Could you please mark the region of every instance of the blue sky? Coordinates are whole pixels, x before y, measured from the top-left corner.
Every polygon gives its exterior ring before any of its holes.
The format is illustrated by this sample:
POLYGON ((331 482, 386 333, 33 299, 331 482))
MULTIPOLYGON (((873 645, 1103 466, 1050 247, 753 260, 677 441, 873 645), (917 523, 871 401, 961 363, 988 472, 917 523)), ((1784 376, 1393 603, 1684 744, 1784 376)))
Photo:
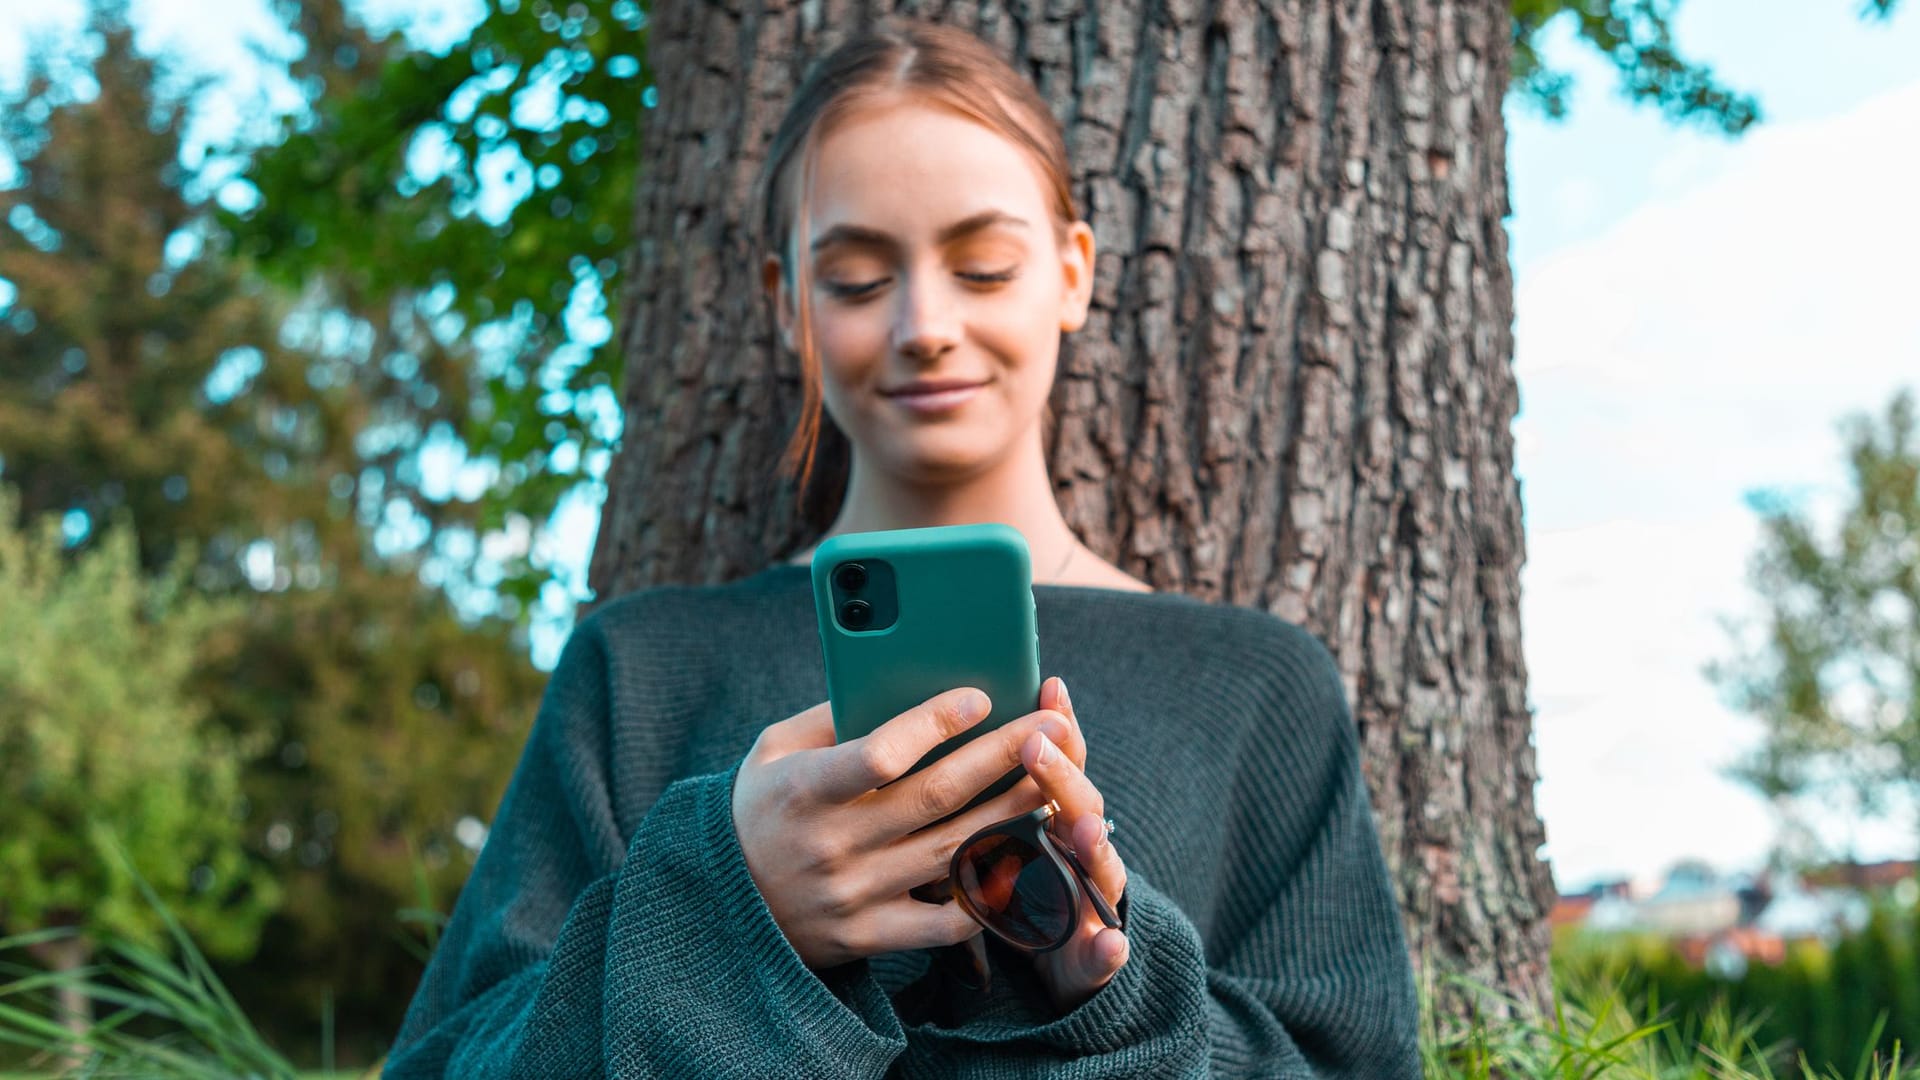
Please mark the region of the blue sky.
MULTIPOLYGON (((1920 13, 1900 9, 1889 22, 1859 19, 1854 0, 1686 0, 1675 22, 1682 47, 1730 84, 1760 96, 1765 121, 1735 141, 1622 101, 1609 68, 1563 33, 1548 40, 1549 61, 1576 74, 1571 118, 1551 123, 1517 100, 1508 101, 1511 257, 1516 271, 1516 363, 1523 409, 1514 426, 1528 533, 1521 606, 1550 856, 1563 889, 1615 874, 1649 880, 1679 857, 1701 856, 1724 869, 1749 868, 1763 856, 1776 824, 1766 807, 1719 771, 1756 737, 1753 723, 1722 706, 1700 667, 1732 648, 1716 617, 1752 613, 1743 574, 1758 533, 1744 493, 1759 486, 1792 489, 1821 512, 1844 490, 1836 422, 1848 412, 1879 409, 1898 385, 1920 387, 1920 199, 1920 13)), ((230 129, 255 93, 286 103, 288 89, 260 84, 244 43, 282 41, 258 0, 134 0, 143 46, 174 48, 229 82, 201 117, 207 131, 230 129)), ((429 44, 455 40, 477 15, 477 2, 373 0, 360 6, 381 25, 414 16, 407 31, 429 44)), ((1910 812, 1898 823, 1862 823, 1827 814, 1815 822, 1826 837, 1866 858, 1912 855, 1916 841, 1910 812)), ((25 31, 74 26, 77 2, 0 8, 0 82, 17 75, 25 31)), ((565 506, 544 551, 580 582, 598 514, 590 504, 565 506)), ((537 643, 536 658, 549 664, 559 645, 556 626, 537 643)))
MULTIPOLYGON (((1678 126, 1620 100, 1600 59, 1557 39, 1549 54, 1578 77, 1571 120, 1556 125, 1509 101, 1510 234, 1516 277, 1516 368, 1523 406, 1514 431, 1529 536, 1521 610, 1549 851, 1563 889, 1611 874, 1647 878, 1684 855, 1700 855, 1724 869, 1752 866, 1764 854, 1777 823, 1761 800, 1720 773, 1755 738, 1756 724, 1724 707, 1700 667, 1733 651, 1716 617, 1753 614, 1743 575, 1758 532, 1744 493, 1763 486, 1796 492, 1829 517, 1845 481, 1836 423, 1845 413, 1880 409, 1898 385, 1920 388, 1919 209, 1912 195, 1920 152, 1920 13, 1902 9, 1887 23, 1860 20, 1850 3, 1687 0, 1678 19, 1678 40, 1729 83, 1759 94, 1766 121, 1737 140, 1678 126)), ((1913 855, 1912 811, 1895 823, 1864 823, 1814 811, 1814 826, 1830 843, 1869 858, 1913 855)))

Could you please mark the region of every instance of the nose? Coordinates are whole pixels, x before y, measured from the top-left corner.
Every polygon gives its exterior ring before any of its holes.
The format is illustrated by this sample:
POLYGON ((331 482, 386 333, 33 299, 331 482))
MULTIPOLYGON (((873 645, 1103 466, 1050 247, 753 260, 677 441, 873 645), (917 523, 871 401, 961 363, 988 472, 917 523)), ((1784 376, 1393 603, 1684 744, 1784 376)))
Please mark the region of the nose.
POLYGON ((932 359, 953 348, 959 340, 959 324, 957 306, 949 290, 936 280, 922 276, 918 281, 910 280, 896 293, 900 298, 897 307, 892 345, 901 353, 921 359, 932 359))

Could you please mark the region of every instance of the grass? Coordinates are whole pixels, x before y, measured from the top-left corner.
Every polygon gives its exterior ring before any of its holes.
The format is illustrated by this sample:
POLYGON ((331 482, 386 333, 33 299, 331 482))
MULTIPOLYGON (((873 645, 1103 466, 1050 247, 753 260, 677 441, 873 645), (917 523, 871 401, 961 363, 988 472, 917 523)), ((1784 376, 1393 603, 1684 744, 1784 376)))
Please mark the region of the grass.
POLYGON ((1422 1057, 1427 1080, 1489 1080, 1495 1076, 1568 1080, 1920 1080, 1920 1064, 1905 1063, 1898 1042, 1887 1059, 1873 1051, 1883 1030, 1884 1013, 1851 1072, 1832 1066, 1817 1071, 1800 1055, 1756 1041, 1761 1017, 1735 1014, 1719 1003, 1703 1014, 1680 1015, 1654 1001, 1632 1001, 1623 996, 1616 981, 1575 977, 1559 985, 1552 1017, 1512 1020, 1484 1020, 1478 1005, 1501 1016, 1525 1013, 1513 999, 1471 980, 1452 976, 1441 980, 1457 1001, 1463 998, 1476 1006, 1476 1015, 1464 1023, 1437 1015, 1434 1004, 1440 997, 1432 983, 1422 988, 1422 1057))
MULTIPOLYGON (((1502 993, 1458 976, 1431 977, 1421 989, 1421 1048, 1427 1080, 1489 1080, 1508 1077, 1571 1080, 1920 1080, 1920 1065, 1904 1064, 1898 1043, 1886 1060, 1872 1051, 1883 1031, 1877 1024, 1852 1071, 1816 1070, 1781 1047, 1757 1044, 1758 1018, 1733 1015, 1722 1005, 1699 1015, 1676 1015, 1655 1001, 1630 1001, 1619 992, 1617 973, 1596 972, 1563 976, 1552 1016, 1512 1019, 1527 1012, 1502 993)), ((161 916, 179 958, 123 940, 108 939, 99 948, 99 962, 60 974, 0 963, 0 1041, 24 1047, 40 1060, 55 1061, 71 1044, 69 1031, 52 1020, 51 997, 63 987, 79 988, 94 1004, 96 1018, 81 1039, 90 1056, 71 1076, 288 1080, 343 1079, 377 1076, 378 1063, 364 1073, 298 1069, 261 1036, 176 920, 136 873, 135 880, 161 916), (135 1034, 135 1024, 159 1034, 135 1034)), ((0 939, 0 952, 71 932, 52 930, 0 939)), ((31 1073, 0 1074, 0 1080, 45 1076, 31 1073)))

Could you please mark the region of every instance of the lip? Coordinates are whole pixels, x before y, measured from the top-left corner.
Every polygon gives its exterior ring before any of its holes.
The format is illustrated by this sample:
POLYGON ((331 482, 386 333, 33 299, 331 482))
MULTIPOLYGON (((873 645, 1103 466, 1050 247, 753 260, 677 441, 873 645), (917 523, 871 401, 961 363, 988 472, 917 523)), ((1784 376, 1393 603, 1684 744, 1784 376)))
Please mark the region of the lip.
POLYGON ((958 407, 977 395, 984 383, 958 385, 952 388, 920 393, 892 393, 884 395, 890 400, 913 412, 927 414, 949 411, 958 407))
POLYGON ((884 395, 891 397, 913 395, 922 395, 937 392, 976 387, 984 384, 986 380, 971 381, 960 379, 923 379, 913 381, 897 388, 883 391, 884 395))

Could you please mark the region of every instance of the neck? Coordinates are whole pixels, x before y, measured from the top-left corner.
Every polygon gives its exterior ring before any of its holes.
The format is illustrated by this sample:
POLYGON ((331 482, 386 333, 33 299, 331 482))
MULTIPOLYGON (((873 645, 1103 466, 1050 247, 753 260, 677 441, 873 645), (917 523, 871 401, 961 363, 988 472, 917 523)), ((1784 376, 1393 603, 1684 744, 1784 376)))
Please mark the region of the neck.
POLYGON ((1037 427, 1017 451, 966 474, 931 479, 908 477, 867 466, 858 452, 853 456, 846 497, 836 518, 821 539, 844 533, 987 522, 1004 523, 1020 531, 1028 544, 1035 582, 1048 582, 1078 544, 1054 497, 1041 446, 1037 427))

